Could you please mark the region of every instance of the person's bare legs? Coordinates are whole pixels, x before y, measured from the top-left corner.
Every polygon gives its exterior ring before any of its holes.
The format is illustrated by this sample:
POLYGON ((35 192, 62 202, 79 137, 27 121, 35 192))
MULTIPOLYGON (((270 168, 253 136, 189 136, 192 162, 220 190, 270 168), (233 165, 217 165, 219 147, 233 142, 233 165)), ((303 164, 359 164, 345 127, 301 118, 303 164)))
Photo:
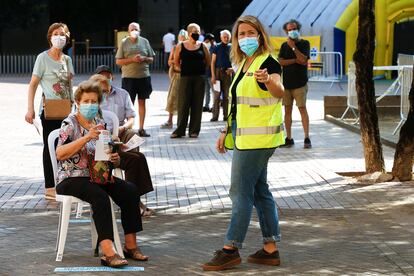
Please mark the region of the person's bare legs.
POLYGON ((100 242, 101 249, 104 255, 105 256, 110 257, 115 255, 116 253, 116 251, 114 247, 113 242, 109 239, 105 239, 100 242))
POLYGON ((168 121, 166 121, 170 124, 174 123, 173 122, 173 113, 169 113, 168 121))
POLYGON ((136 239, 136 233, 125 234, 125 249, 128 250, 137 250, 137 252, 133 253, 134 255, 134 257, 130 256, 134 259, 137 260, 144 261, 148 260, 149 257, 145 255, 139 250, 136 239))
POLYGON ((272 243, 264 243, 263 248, 266 252, 271 253, 272 253, 278 250, 276 243, 274 242, 270 242, 272 243))
POLYGON ((145 104, 146 100, 144 99, 138 99, 138 104, 139 122, 139 130, 144 129, 144 124, 146 112, 146 106, 145 104))
POLYGON ((305 105, 304 107, 300 107, 298 108, 301 116, 301 119, 304 132, 305 137, 303 138, 309 138, 309 119, 307 110, 305 105))
POLYGON ((286 137, 290 139, 292 138, 291 134, 292 118, 292 106, 289 106, 285 105, 285 114, 284 118, 286 134, 286 137))

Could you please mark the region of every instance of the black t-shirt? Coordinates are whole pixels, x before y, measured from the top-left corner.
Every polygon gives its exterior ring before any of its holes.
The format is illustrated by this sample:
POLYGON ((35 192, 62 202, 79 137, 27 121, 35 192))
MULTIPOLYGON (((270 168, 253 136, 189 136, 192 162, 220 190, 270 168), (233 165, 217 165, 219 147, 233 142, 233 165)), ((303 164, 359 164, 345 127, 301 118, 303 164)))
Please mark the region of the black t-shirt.
MULTIPOLYGON (((303 65, 297 63, 286 66, 283 66, 283 84, 286 89, 294 89, 305 86, 308 80, 307 71, 307 65, 303 65)), ((288 44, 284 42, 281 47, 279 54, 279 58, 284 59, 296 59, 296 55, 288 44)), ((310 46, 309 41, 302 39, 296 42, 296 48, 303 54, 309 58, 310 52, 310 46)))
MULTIPOLYGON (((260 69, 263 69, 267 68, 268 75, 276 73, 280 75, 281 73, 281 67, 279 63, 273 57, 269 55, 267 59, 264 61, 260 67, 260 69)), ((231 90, 232 98, 231 110, 232 118, 234 119, 236 118, 237 108, 237 91, 236 93, 238 83, 239 83, 244 76, 246 72, 240 71, 240 72, 232 87, 232 92, 231 90)), ((268 90, 264 83, 261 83, 256 80, 258 84, 261 89, 266 91, 268 90)), ((241 64, 242 68, 243 68, 244 64, 241 64)))

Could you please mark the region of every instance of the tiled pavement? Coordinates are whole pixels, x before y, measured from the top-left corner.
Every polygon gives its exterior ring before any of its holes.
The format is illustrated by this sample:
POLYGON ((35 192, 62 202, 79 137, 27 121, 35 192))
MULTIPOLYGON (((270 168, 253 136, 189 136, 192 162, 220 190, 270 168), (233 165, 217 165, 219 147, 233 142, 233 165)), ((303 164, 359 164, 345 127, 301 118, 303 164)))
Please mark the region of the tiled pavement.
MULTIPOLYGON (((307 150, 303 149, 301 128, 298 114, 294 113, 294 129, 295 147, 288 149, 277 149, 269 164, 268 173, 269 184, 281 212, 281 223, 283 240, 280 246, 283 259, 282 267, 275 269, 244 264, 238 268, 224 273, 237 275, 264 274, 414 274, 414 231, 413 202, 414 187, 412 183, 396 183, 378 184, 369 186, 354 184, 334 172, 364 171, 364 163, 359 136, 323 120, 322 95, 345 93, 337 89, 328 91, 329 84, 310 84, 309 103, 313 149, 307 150)), ((169 139, 170 130, 162 130, 158 127, 166 118, 164 107, 168 83, 165 75, 153 75, 155 90, 148 104, 147 128, 151 135, 141 149, 146 154, 156 190, 143 199, 151 207, 157 210, 158 215, 145 221, 143 233, 139 235, 143 250, 153 258, 148 264, 144 264, 146 273, 150 275, 194 275, 203 273, 198 266, 211 255, 211 251, 220 247, 227 222, 231 205, 228 195, 231 153, 221 155, 215 152, 215 141, 223 122, 209 123, 211 114, 204 112, 201 135, 198 139, 169 139)), ((0 275, 50 274, 56 266, 95 266, 98 262, 90 256, 88 224, 78 224, 71 226, 63 263, 55 263, 53 250, 57 224, 57 204, 43 200, 41 157, 41 139, 33 127, 25 123, 27 78, 4 78, 0 80, 1 120, 0 144, 3 158, 0 169, 0 253, 5 265, 0 266, 0 275)), ((244 256, 256 249, 261 234, 255 218, 246 241, 246 250, 241 251, 244 256)), ((388 171, 392 167, 393 149, 384 146, 384 153, 388 171)))

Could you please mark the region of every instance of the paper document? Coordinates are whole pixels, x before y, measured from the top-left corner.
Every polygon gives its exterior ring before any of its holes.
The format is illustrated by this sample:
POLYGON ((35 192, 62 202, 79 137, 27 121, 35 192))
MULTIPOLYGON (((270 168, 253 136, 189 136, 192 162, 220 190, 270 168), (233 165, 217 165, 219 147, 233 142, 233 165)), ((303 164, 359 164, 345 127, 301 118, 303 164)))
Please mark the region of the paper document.
POLYGON ((38 122, 38 121, 34 119, 33 122, 33 124, 36 129, 36 130, 41 137, 42 135, 42 131, 43 133, 42 128, 41 124, 38 122))
POLYGON ((141 146, 145 141, 144 139, 139 136, 135 134, 136 135, 133 135, 127 143, 122 146, 122 151, 128 151, 137 147, 141 146))
POLYGON ((109 161, 109 154, 107 153, 110 149, 108 144, 111 140, 111 138, 110 131, 106 130, 101 130, 99 136, 98 140, 96 141, 95 154, 95 161, 109 161))
POLYGON ((215 84, 213 86, 213 90, 216 92, 221 92, 221 90, 220 81, 216 80, 215 84))

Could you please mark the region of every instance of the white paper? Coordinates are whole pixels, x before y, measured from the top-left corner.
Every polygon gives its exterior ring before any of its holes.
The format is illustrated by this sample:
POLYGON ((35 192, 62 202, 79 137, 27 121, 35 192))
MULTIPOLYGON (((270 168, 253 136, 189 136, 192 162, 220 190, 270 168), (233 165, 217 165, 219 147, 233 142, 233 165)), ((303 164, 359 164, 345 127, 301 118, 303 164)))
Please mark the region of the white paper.
POLYGON ((220 92, 221 90, 220 81, 216 80, 215 84, 213 86, 213 90, 216 92, 220 92))
POLYGON ((133 135, 127 143, 122 146, 122 151, 128 151, 137 147, 141 146, 145 141, 144 139, 139 136, 135 134, 136 135, 133 135))
POLYGON ((102 130, 99 132, 101 132, 97 141, 96 140, 95 155, 95 161, 109 161, 109 154, 107 154, 108 149, 109 151, 109 146, 108 144, 111 139, 110 132, 111 131, 106 130, 102 130))
POLYGON ((33 124, 36 129, 36 130, 41 137, 42 135, 42 128, 41 123, 40 125, 38 121, 34 119, 33 122, 33 124))

